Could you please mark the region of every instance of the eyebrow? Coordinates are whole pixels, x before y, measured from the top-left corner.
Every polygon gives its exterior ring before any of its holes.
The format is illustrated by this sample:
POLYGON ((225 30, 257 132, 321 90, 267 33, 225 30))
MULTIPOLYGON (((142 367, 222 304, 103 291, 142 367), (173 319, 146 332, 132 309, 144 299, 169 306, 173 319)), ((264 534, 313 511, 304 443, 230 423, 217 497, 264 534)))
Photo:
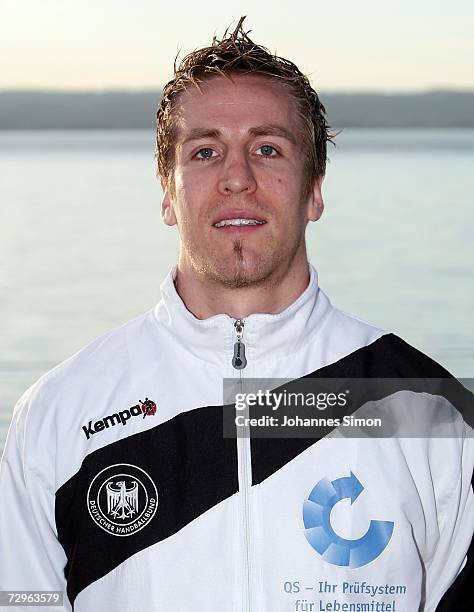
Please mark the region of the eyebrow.
POLYGON ((295 144, 297 143, 296 139, 292 132, 291 132, 282 126, 276 125, 262 125, 257 127, 249 129, 249 134, 252 136, 276 136, 284 138, 295 144))
POLYGON ((215 129, 199 128, 193 128, 193 129, 186 131, 183 136, 179 143, 181 146, 189 142, 194 140, 198 140, 210 138, 218 138, 221 134, 219 130, 215 129))
MULTIPOLYGON (((281 137, 286 139, 294 144, 297 144, 297 140, 293 134, 283 126, 275 125, 261 125, 249 129, 248 134, 253 137, 260 136, 274 136, 281 137)), ((179 143, 182 146, 191 141, 210 138, 211 139, 218 139, 222 134, 218 129, 198 128, 194 128, 184 133, 183 137, 179 143)))

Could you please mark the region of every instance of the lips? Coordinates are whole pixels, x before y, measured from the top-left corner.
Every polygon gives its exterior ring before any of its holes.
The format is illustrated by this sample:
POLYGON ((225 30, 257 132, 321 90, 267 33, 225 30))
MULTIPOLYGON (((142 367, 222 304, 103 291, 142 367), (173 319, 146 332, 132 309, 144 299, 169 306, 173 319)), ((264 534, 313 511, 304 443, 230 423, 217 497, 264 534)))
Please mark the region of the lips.
POLYGON ((246 210, 247 211, 234 209, 221 212, 218 217, 213 220, 212 225, 218 228, 232 226, 247 226, 262 225, 266 223, 266 220, 256 213, 246 210))
POLYGON ((229 219, 223 220, 213 225, 217 228, 229 226, 238 226, 261 225, 266 222, 252 219, 244 219, 241 218, 237 219, 229 219))

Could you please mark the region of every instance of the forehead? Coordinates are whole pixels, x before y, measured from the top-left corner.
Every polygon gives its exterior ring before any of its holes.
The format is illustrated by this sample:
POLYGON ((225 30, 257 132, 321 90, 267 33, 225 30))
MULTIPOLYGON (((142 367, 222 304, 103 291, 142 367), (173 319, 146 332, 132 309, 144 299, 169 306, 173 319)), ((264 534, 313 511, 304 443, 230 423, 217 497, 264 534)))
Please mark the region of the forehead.
POLYGON ((231 75, 231 77, 217 76, 200 83, 199 88, 192 84, 181 94, 176 108, 178 129, 181 133, 196 127, 200 127, 243 132, 257 125, 273 123, 282 125, 295 134, 297 130, 297 123, 295 109, 296 104, 289 91, 279 83, 260 75, 231 75))

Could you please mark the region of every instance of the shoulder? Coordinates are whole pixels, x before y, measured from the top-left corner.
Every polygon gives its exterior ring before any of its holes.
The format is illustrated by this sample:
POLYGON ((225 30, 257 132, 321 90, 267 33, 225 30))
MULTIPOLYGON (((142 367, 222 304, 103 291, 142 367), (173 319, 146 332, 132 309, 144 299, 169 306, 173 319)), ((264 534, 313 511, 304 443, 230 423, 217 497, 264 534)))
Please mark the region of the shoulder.
POLYGON ((367 376, 382 378, 453 378, 452 374, 445 368, 430 357, 413 346, 400 337, 393 333, 387 332, 372 343, 360 349, 353 357, 353 368, 358 363, 367 376))
MULTIPOLYGON (((474 418, 473 395, 447 369, 394 333, 382 331, 335 308, 330 323, 329 343, 334 336, 345 343, 347 349, 344 355, 314 372, 313 376, 321 378, 357 379, 353 382, 362 399, 360 404, 369 401, 383 402, 392 423, 403 425, 406 437, 432 435, 441 427, 442 437, 454 437, 460 441, 465 436, 471 438, 474 418), (346 339, 352 336, 352 342, 346 339)), ((381 411, 381 404, 377 403, 376 409, 381 411)))
POLYGON ((321 324, 319 341, 326 347, 328 365, 323 368, 329 376, 392 378, 416 378, 420 377, 433 378, 452 378, 452 374, 444 367, 397 335, 388 330, 380 328, 333 305, 325 293, 320 288, 319 293, 321 324))
POLYGON ((96 379, 110 371, 119 368, 129 361, 131 350, 146 340, 148 332, 147 328, 154 323, 150 311, 132 319, 120 326, 101 335, 46 373, 34 384, 33 388, 43 396, 47 397, 49 392, 55 393, 62 382, 73 383, 77 380, 83 381, 88 378, 96 379))
POLYGON ((391 332, 372 325, 350 314, 332 306, 330 318, 328 324, 331 342, 336 342, 344 343, 348 349, 343 357, 326 367, 333 369, 339 369, 341 376, 359 377, 396 378, 416 378, 420 377, 433 378, 452 378, 452 374, 441 365, 397 335, 391 332))
POLYGON ((81 419, 82 407, 90 403, 90 398, 100 398, 103 389, 112 388, 122 383, 130 372, 129 365, 134 355, 146 349, 146 344, 152 342, 151 331, 156 327, 151 311, 137 317, 118 327, 100 336, 42 376, 25 391, 15 406, 14 415, 18 441, 35 445, 34 440, 43 437, 50 438, 56 434, 59 423, 73 419, 81 419))
POLYGON ((318 372, 329 377, 340 377, 363 378, 369 377, 382 378, 453 378, 452 374, 444 367, 397 335, 390 331, 376 326, 335 306, 324 291, 319 287, 314 316, 315 341, 324 351, 323 367, 318 368, 318 372))

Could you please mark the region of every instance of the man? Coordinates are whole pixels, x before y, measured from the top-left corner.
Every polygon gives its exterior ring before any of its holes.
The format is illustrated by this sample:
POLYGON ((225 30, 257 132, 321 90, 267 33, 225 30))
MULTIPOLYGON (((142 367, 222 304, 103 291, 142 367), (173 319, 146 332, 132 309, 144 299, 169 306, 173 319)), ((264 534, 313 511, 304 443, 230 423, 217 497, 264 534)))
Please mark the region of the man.
MULTIPOLYGON (((165 89, 158 112, 157 159, 164 194, 162 212, 165 223, 179 227, 180 259, 161 286, 162 298, 154 310, 103 336, 43 377, 20 398, 9 434, 1 474, 0 589, 67 591, 65 605, 78 611, 231 610, 244 612, 330 610, 460 610, 467 599, 468 550, 474 523, 471 481, 474 451, 469 429, 447 398, 401 388, 402 410, 417 405, 428 420, 439 413, 448 414, 453 436, 442 438, 352 438, 334 435, 323 438, 224 438, 222 382, 225 377, 245 383, 249 379, 388 378, 449 378, 447 371, 396 337, 335 309, 318 285, 316 270, 307 263, 304 228, 323 214, 321 185, 325 170, 328 127, 319 98, 295 65, 252 43, 240 23, 231 35, 185 57, 165 89)), ((383 396, 376 410, 386 409, 383 396)))

